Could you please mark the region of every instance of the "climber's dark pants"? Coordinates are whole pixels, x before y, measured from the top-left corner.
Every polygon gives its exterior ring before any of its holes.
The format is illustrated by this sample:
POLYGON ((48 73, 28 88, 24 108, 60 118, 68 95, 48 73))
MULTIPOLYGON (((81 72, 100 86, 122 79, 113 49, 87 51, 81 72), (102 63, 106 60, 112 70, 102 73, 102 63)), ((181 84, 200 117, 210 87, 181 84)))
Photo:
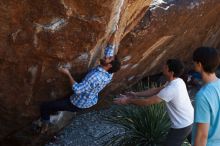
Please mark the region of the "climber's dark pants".
POLYGON ((190 125, 184 128, 179 129, 175 129, 171 128, 169 132, 166 140, 164 144, 164 146, 181 146, 184 141, 190 134, 192 130, 192 125, 190 125))
POLYGON ((47 102, 43 103, 40 107, 41 119, 42 122, 48 122, 46 123, 50 122, 50 115, 57 112, 58 111, 67 111, 76 112, 81 110, 81 109, 75 106, 70 102, 70 98, 63 98, 65 99, 61 99, 54 101, 47 102))

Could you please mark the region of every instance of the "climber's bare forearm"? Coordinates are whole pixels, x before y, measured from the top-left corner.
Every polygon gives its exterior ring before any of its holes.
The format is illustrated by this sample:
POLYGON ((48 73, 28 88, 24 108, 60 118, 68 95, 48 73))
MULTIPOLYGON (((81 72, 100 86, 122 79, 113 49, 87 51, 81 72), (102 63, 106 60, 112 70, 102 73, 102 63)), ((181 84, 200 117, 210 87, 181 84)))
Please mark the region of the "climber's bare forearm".
POLYGON ((67 74, 68 77, 71 85, 72 86, 75 82, 74 78, 70 75, 72 74, 67 74))
POLYGON ((108 42, 108 44, 113 44, 111 45, 115 44, 115 39, 116 41, 115 37, 116 39, 116 32, 114 32, 111 36, 108 42))

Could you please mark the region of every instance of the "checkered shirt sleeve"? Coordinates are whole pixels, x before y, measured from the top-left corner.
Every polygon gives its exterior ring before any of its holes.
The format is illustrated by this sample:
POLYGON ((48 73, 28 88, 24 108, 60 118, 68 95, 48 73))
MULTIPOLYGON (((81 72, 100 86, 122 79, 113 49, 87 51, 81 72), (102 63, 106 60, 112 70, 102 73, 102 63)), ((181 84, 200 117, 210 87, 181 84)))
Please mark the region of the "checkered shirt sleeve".
POLYGON ((75 93, 75 94, 80 95, 78 94, 87 93, 85 92, 90 91, 97 86, 100 82, 100 74, 98 77, 94 71, 94 74, 89 78, 88 78, 82 82, 80 83, 75 82, 75 84, 73 84, 72 89, 75 93))
POLYGON ((111 44, 107 45, 107 47, 105 48, 105 52, 104 53, 105 57, 110 57, 114 56, 114 51, 115 45, 111 44))

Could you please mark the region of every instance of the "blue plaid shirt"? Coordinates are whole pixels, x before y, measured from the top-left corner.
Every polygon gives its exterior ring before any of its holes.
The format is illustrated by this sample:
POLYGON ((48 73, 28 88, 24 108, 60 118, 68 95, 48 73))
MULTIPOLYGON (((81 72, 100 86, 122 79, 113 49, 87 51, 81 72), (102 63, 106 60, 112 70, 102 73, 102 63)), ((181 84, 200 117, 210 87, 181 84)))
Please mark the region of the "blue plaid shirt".
MULTIPOLYGON (((79 108, 88 108, 94 105, 98 102, 98 95, 101 90, 109 83, 111 82, 113 76, 114 75, 109 73, 100 66, 97 66, 88 73, 81 83, 77 83, 75 82, 72 87, 74 94, 70 97, 71 103, 79 108)), ((110 46, 108 45, 105 50, 105 56, 108 57, 113 56, 113 51, 112 53, 113 47, 113 45, 110 46)))
POLYGON ((107 45, 107 47, 105 48, 105 52, 104 53, 105 57, 110 57, 114 56, 114 48, 115 46, 111 44, 107 45))

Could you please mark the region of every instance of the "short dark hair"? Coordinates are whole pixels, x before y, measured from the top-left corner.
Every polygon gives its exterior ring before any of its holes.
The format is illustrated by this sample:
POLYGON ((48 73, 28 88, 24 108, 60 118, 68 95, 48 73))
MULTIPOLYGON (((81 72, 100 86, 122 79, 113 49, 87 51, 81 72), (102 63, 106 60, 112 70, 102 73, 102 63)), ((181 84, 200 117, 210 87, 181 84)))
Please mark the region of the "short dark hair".
POLYGON ((121 63, 116 54, 114 57, 114 60, 109 63, 113 66, 107 71, 110 73, 114 73, 118 71, 118 69, 119 71, 121 67, 121 63))
POLYGON ((171 59, 167 60, 167 63, 166 63, 170 72, 171 71, 175 74, 172 76, 176 77, 180 77, 183 73, 184 69, 184 65, 183 64, 180 60, 176 59, 171 59))
POLYGON ((214 73, 218 67, 220 62, 220 60, 218 52, 215 48, 207 47, 200 47, 196 49, 193 54, 193 61, 198 63, 199 62, 200 62, 205 72, 210 73, 214 73))

